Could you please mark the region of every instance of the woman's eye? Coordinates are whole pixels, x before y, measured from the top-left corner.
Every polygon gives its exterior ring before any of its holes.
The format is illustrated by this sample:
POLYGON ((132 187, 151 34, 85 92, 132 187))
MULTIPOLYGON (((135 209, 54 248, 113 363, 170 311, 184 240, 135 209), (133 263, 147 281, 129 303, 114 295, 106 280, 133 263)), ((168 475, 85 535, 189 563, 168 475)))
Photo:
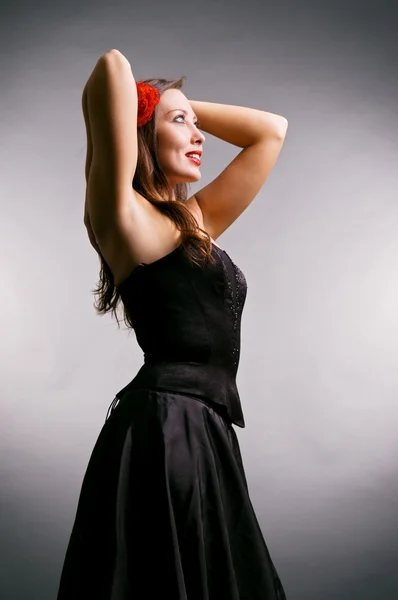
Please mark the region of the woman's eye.
MULTIPOLYGON (((177 119, 182 119, 182 122, 185 123, 185 115, 179 115, 175 117, 174 121, 177 121, 177 119)), ((199 121, 197 121, 193 123, 195 127, 200 128, 200 124, 199 121)), ((179 122, 181 122, 180 120, 179 122)))

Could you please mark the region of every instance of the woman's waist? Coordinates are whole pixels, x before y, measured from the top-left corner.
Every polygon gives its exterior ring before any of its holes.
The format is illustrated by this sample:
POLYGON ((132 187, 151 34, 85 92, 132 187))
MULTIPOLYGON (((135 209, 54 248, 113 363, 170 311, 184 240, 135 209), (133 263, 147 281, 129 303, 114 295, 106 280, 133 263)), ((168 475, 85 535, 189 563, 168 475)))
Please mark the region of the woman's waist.
POLYGON ((234 371, 224 365, 185 361, 162 362, 144 363, 134 378, 116 395, 120 398, 129 390, 142 388, 165 389, 188 393, 225 400, 231 396, 238 396, 234 371))

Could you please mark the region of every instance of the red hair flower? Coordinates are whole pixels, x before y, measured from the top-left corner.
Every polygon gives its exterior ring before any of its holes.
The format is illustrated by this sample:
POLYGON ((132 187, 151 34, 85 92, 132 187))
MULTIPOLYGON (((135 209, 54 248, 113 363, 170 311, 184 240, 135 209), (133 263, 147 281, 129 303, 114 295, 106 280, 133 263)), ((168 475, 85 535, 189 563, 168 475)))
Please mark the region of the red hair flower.
POLYGON ((160 100, 160 94, 158 89, 144 82, 140 82, 136 84, 137 89, 138 101, 137 127, 140 127, 144 125, 152 118, 154 111, 160 100))

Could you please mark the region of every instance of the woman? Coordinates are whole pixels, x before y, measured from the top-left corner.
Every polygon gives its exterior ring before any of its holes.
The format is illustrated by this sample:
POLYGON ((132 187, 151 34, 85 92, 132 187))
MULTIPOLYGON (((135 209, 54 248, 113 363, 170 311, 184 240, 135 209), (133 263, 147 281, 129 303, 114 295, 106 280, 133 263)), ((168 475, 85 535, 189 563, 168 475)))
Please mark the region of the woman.
POLYGON ((101 259, 101 280, 97 289, 99 314, 112 310, 117 320, 116 307, 121 298, 126 322, 133 329, 144 354, 144 363, 132 381, 116 395, 94 448, 85 475, 59 586, 58 600, 113 600, 169 598, 176 600, 272 600, 286 597, 266 546, 250 500, 237 437, 233 425, 245 427, 236 381, 239 358, 241 317, 247 289, 245 276, 215 241, 251 203, 277 160, 287 132, 286 118, 254 109, 188 100, 181 91, 182 81, 150 80, 136 84, 128 61, 118 50, 111 50, 99 59, 83 91, 83 111, 87 130, 86 193, 85 222, 91 242, 101 259), (243 149, 215 180, 188 199, 187 183, 199 181, 204 138, 202 130, 243 149))

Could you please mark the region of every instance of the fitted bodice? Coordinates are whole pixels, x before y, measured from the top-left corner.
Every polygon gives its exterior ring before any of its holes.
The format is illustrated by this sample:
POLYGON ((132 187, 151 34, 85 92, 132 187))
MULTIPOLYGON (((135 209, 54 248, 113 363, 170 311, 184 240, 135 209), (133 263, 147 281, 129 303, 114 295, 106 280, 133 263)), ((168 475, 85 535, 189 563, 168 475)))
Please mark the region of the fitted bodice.
POLYGON ((146 387, 198 395, 225 407, 230 420, 241 427, 245 426, 236 380, 240 354, 240 334, 241 318, 247 291, 246 279, 242 271, 234 264, 225 251, 213 244, 212 253, 216 262, 200 266, 192 263, 181 245, 172 252, 152 263, 139 265, 118 287, 122 301, 133 325, 137 340, 144 354, 144 364, 131 382, 117 394, 118 399, 131 389, 146 387))

